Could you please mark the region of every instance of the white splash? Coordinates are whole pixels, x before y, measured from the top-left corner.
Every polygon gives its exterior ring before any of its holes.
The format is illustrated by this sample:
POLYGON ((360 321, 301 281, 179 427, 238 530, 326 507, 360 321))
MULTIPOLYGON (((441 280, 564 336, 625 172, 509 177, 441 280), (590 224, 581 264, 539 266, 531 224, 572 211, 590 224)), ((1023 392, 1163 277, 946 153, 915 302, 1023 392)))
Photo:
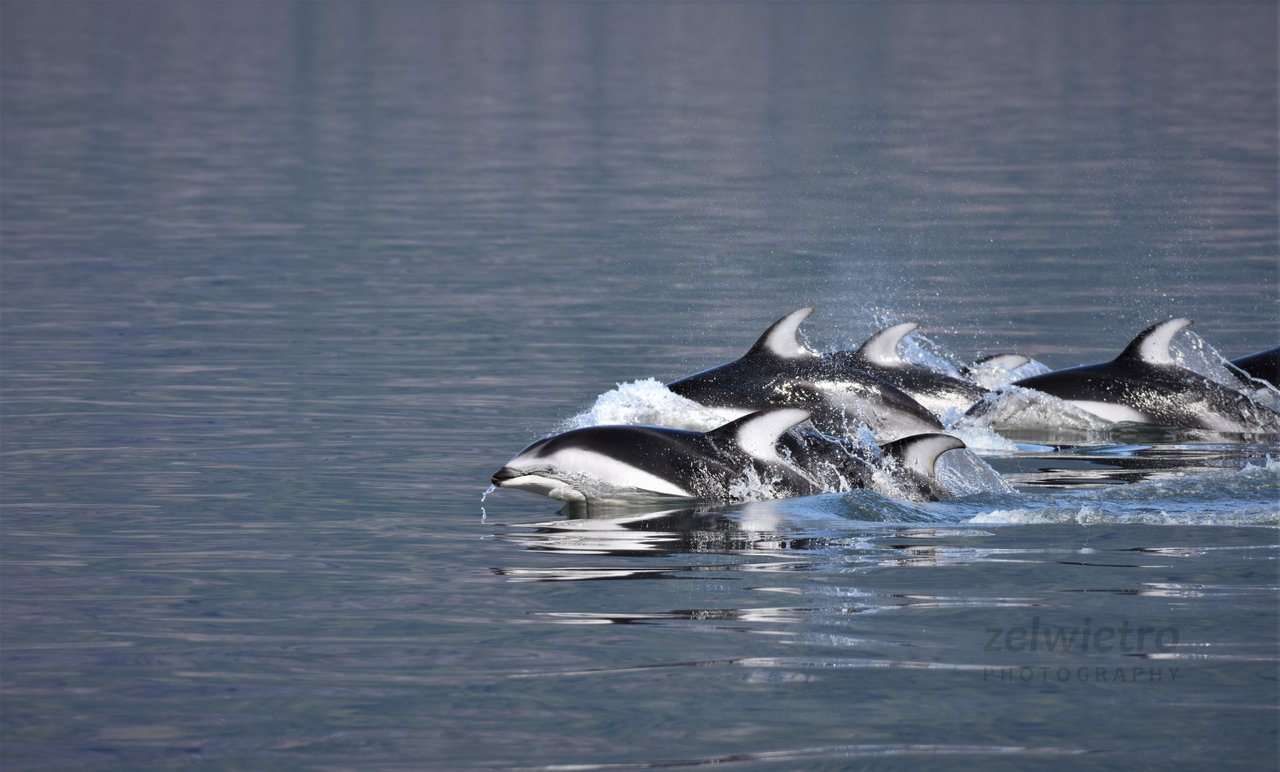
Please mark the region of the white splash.
POLYGON ((984 417, 970 416, 965 412, 953 407, 947 410, 940 418, 947 432, 961 439, 969 449, 976 451, 988 451, 1009 452, 1018 450, 1017 444, 998 434, 984 417))
POLYGON ((650 378, 619 384, 613 389, 598 396, 591 408, 568 419, 558 427, 557 432, 590 426, 613 425, 649 425, 700 431, 709 431, 749 412, 741 410, 719 410, 708 408, 668 390, 665 385, 655 379, 650 378))
POLYGON ((1220 354, 1206 341, 1190 329, 1184 329, 1170 341, 1169 350, 1174 363, 1230 388, 1239 389, 1244 385, 1240 376, 1236 375, 1225 358, 1220 354))
POLYGON ((943 454, 935 464, 935 475, 944 488, 954 497, 989 494, 1010 494, 1015 491, 996 470, 975 454, 963 449, 957 449, 943 454))
POLYGON ((1009 368, 1002 365, 997 361, 982 362, 974 365, 969 371, 969 378, 988 391, 994 391, 1009 385, 1018 380, 1044 374, 1053 371, 1049 367, 1036 360, 1032 359, 1016 367, 1009 368))
MULTIPOLYGON (((1053 432, 1088 432, 1105 430, 1111 423, 1061 399, 1040 391, 1016 386, 1009 386, 1001 390, 988 394, 966 415, 959 417, 950 428, 968 442, 964 434, 971 430, 989 430, 995 426, 1045 430, 1053 432)), ((983 434, 979 431, 973 437, 976 445, 981 445, 983 434)), ((997 450, 1014 449, 996 445, 997 450)))
POLYGON ((910 332, 898 345, 898 352, 902 359, 906 361, 958 379, 964 379, 960 366, 954 362, 951 355, 940 345, 918 331, 910 332))
POLYGON ((1199 374, 1228 388, 1243 392, 1252 402, 1274 411, 1280 412, 1280 390, 1268 383, 1251 377, 1236 368, 1210 344, 1191 330, 1185 329, 1171 342, 1170 351, 1176 364, 1199 374))

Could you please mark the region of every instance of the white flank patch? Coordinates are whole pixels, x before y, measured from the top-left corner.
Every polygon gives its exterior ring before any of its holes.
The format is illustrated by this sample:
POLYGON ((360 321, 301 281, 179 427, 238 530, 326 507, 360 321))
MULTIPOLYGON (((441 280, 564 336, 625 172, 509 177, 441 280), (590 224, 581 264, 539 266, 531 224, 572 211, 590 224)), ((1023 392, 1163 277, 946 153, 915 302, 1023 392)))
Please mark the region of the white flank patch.
POLYGON ((606 484, 622 488, 631 488, 660 494, 692 498, 693 494, 681 486, 614 458, 595 452, 577 449, 564 449, 539 460, 540 465, 550 466, 549 471, 575 477, 588 477, 606 484))
POLYGON ((937 396, 929 394, 919 394, 914 397, 918 403, 936 416, 941 416, 954 407, 959 409, 955 402, 943 396, 937 396))
POLYGON ((1077 400, 1067 400, 1070 404, 1107 421, 1116 422, 1152 423, 1151 418, 1132 408, 1122 405, 1097 401, 1077 400))

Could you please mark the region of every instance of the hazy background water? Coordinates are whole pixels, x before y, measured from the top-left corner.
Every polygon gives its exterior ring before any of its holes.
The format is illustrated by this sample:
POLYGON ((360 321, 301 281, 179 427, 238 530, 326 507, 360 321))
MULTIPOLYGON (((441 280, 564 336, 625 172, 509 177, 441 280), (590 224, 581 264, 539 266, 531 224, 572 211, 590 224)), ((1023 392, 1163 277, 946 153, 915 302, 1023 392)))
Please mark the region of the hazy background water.
POLYGON ((0 358, 3 483, 2 727, 5 768, 153 767, 199 760, 230 768, 496 766, 749 759, 763 765, 1030 763, 1113 766, 1268 763, 1277 750, 1275 529, 1239 525, 1274 506, 1275 474, 1135 485, 1127 494, 1040 494, 943 510, 951 521, 1013 509, 1100 511, 1100 524, 885 528, 850 515, 888 503, 829 497, 682 516, 643 531, 567 534, 551 502, 508 492, 478 505, 489 475, 512 453, 622 380, 676 377, 738 355, 772 319, 806 304, 820 308, 806 328, 818 345, 856 344, 883 319, 915 319, 958 356, 1015 348, 1057 367, 1111 357, 1141 327, 1166 316, 1191 315, 1204 338, 1232 356, 1277 344, 1277 17, 1275 4, 971 3, 4 3, 0 8, 0 358), (988 630, 1032 625, 1177 628, 1181 650, 1035 654, 988 651, 988 630), (1167 665, 1188 670, 1139 683, 1082 677, 1078 668, 1167 665), (1115 514, 1190 510, 1211 527, 1138 527, 1115 514), (1005 667, 1069 667, 1067 680, 999 681, 1005 667))

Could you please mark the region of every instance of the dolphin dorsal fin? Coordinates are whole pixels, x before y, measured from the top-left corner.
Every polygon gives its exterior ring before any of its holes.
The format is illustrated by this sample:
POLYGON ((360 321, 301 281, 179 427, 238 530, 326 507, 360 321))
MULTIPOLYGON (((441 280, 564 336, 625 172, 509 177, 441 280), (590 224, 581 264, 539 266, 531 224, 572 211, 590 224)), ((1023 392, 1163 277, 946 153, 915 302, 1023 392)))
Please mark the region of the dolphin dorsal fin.
POLYGON ((882 450, 899 461, 901 465, 926 478, 933 478, 935 474, 935 464, 938 457, 946 451, 967 447, 963 441, 950 435, 937 433, 927 433, 907 437, 884 445, 882 450))
POLYGON ((806 307, 797 310, 773 323, 757 341, 748 354, 765 354, 790 359, 813 355, 808 349, 799 343, 797 336, 799 325, 814 311, 813 307, 806 307))
POLYGON ((1192 324, 1192 320, 1188 318, 1174 318, 1156 324, 1148 328, 1135 337, 1121 354, 1117 357, 1117 361, 1124 360, 1137 360, 1150 364, 1165 365, 1174 364, 1175 361, 1170 350, 1171 341, 1178 332, 1192 324))
POLYGON ((918 324, 911 322, 907 322, 887 327, 874 334, 855 352, 864 359, 872 363, 884 366, 895 367, 903 366, 907 364, 898 354, 897 347, 905 335, 918 328, 918 324))
POLYGON ((753 413, 726 424, 708 433, 713 438, 726 440, 736 445, 752 457, 763 460, 772 460, 778 457, 776 446, 781 435, 790 428, 810 418, 810 411, 794 408, 770 408, 753 413))

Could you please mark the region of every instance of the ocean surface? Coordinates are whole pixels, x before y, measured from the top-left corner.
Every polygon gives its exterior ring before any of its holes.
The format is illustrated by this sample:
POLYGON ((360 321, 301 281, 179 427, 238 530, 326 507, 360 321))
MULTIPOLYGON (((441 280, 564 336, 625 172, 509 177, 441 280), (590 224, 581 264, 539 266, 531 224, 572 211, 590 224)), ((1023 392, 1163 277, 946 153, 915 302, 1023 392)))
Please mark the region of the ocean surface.
POLYGON ((1280 752, 1280 446, 1272 439, 1128 429, 1036 437, 986 427, 965 436, 1005 484, 925 504, 863 490, 681 510, 572 517, 551 499, 488 487, 491 475, 525 444, 587 418, 661 408, 662 383, 740 356, 775 318, 813 304, 805 339, 818 350, 850 349, 887 322, 918 321, 920 350, 962 365, 982 354, 1017 350, 1052 368, 1111 359, 1140 330, 1167 317, 1193 317, 1195 337, 1229 359, 1280 343, 1277 12, 1275 3, 435 3, 3 2, 0 22, 0 766, 9 769, 593 769, 716 766, 770 769, 1269 769, 1280 752))

